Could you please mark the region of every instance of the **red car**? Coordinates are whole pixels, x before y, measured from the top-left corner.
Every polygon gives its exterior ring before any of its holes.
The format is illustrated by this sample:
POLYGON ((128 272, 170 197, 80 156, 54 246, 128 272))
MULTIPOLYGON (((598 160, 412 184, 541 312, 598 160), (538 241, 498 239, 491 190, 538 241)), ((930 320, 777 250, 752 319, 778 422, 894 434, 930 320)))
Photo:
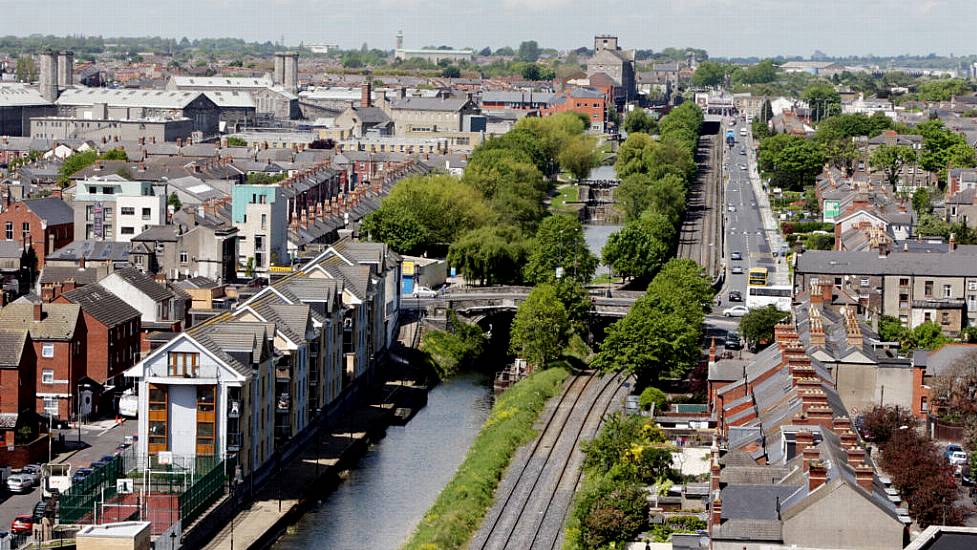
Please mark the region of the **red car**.
POLYGON ((13 521, 11 525, 11 532, 15 534, 31 534, 33 531, 33 519, 31 515, 18 515, 13 521))

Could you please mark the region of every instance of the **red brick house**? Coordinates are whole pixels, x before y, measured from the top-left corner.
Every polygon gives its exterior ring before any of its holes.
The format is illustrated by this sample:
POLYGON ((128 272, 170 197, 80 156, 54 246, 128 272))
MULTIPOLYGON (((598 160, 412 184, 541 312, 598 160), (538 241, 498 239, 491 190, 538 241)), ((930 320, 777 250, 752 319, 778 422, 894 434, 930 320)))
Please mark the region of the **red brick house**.
POLYGON ((562 112, 576 112, 586 115, 590 121, 590 130, 601 132, 605 131, 607 122, 607 110, 606 93, 590 88, 570 88, 557 97, 553 99, 549 106, 540 112, 543 117, 562 112))
POLYGON ((46 255, 68 244, 73 240, 74 213, 72 207, 59 198, 42 198, 8 204, 0 214, 0 240, 15 241, 23 245, 27 243, 32 247, 37 257, 37 270, 43 269, 46 255))
POLYGON ((140 312, 127 303, 98 284, 92 284, 65 292, 56 298, 54 303, 65 304, 75 304, 80 305, 87 335, 87 352, 86 375, 99 384, 117 387, 123 382, 123 372, 134 365, 138 357, 140 345, 140 312))
POLYGON ((22 425, 30 422, 29 417, 33 417, 35 405, 35 377, 34 368, 36 360, 31 339, 27 330, 0 330, 0 439, 0 447, 6 448, 14 445, 16 429, 22 425))
POLYGON ((87 336, 80 306, 76 304, 49 304, 35 303, 23 297, 0 310, 0 330, 28 330, 33 346, 36 390, 35 409, 41 415, 51 414, 63 421, 73 417, 78 407, 77 399, 78 385, 86 374, 86 350, 87 336))

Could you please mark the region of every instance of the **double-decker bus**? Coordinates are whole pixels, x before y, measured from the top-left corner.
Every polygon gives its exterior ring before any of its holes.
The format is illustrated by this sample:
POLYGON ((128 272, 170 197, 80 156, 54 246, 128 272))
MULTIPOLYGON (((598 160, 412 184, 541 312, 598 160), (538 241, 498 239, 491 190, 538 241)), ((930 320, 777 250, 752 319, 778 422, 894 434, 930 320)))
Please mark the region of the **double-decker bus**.
POLYGON ((748 273, 748 286, 766 286, 768 278, 768 269, 764 267, 752 267, 748 273))
POLYGON ((769 286, 748 286, 745 306, 751 310, 764 308, 770 305, 774 305, 779 311, 789 311, 792 303, 792 298, 793 290, 791 286, 785 285, 773 285, 769 286))

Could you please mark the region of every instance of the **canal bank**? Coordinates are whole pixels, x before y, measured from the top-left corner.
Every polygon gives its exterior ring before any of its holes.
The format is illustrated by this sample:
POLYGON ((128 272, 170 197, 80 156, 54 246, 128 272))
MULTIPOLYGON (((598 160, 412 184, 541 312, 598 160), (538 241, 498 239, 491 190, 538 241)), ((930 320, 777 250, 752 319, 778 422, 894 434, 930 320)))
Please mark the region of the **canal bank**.
POLYGON ((426 404, 429 380, 426 373, 392 363, 378 373, 386 381, 365 389, 360 399, 350 399, 348 410, 330 416, 330 421, 303 438, 303 444, 287 459, 280 460, 279 465, 261 486, 253 488, 244 483, 234 485, 229 494, 201 516, 184 534, 181 548, 217 550, 268 549, 285 531, 287 527, 297 521, 322 498, 341 483, 346 474, 369 449, 371 443, 381 440, 389 426, 403 421, 426 404))

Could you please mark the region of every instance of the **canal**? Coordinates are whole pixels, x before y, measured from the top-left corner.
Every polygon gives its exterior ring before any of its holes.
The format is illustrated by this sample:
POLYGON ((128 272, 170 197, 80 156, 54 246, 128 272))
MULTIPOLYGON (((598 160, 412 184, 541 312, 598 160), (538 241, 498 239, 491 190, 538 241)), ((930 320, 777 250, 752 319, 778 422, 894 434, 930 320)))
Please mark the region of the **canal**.
POLYGON ((346 479, 315 508, 304 516, 274 547, 280 550, 307 550, 311 548, 330 548, 350 550, 396 549, 405 541, 461 463, 469 447, 488 415, 492 402, 490 380, 486 374, 464 372, 430 390, 427 405, 404 427, 391 426, 383 439, 369 449, 346 479))

